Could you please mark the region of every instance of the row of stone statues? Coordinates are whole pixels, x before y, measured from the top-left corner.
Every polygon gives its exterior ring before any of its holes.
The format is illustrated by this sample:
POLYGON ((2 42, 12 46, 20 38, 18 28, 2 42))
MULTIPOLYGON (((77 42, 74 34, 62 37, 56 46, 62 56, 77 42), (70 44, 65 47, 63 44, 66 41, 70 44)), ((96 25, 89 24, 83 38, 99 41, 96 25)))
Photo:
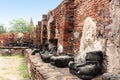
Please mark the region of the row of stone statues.
POLYGON ((35 53, 39 52, 41 58, 44 62, 48 63, 52 63, 51 64, 56 66, 59 67, 67 67, 69 62, 71 61, 75 61, 74 60, 73 56, 66 55, 63 53, 61 53, 61 48, 60 47, 62 46, 58 47, 57 46, 57 41, 56 43, 57 39, 52 39, 52 41, 53 43, 50 42, 50 46, 48 43, 46 43, 42 45, 39 46, 41 46, 41 50, 40 47, 38 52, 38 50, 38 49, 33 50, 32 55, 36 54, 35 53), (52 43, 52 47, 51 45, 52 43))
POLYGON ((29 37, 31 36, 26 36, 25 34, 21 33, 17 33, 16 37, 14 36, 8 38, 8 42, 5 46, 13 47, 17 46, 22 47, 32 47, 33 45, 33 40, 29 37), (27 39, 25 40, 24 41, 24 37, 25 35, 27 39))
POLYGON ((75 75, 84 80, 90 80, 95 77, 101 74, 102 74, 102 70, 103 66, 102 64, 104 59, 103 58, 103 54, 105 54, 101 51, 94 51, 86 53, 87 54, 85 58, 85 62, 77 62, 74 60, 74 56, 69 55, 65 55, 65 54, 61 52, 62 53, 57 53, 61 50, 58 49, 62 49, 56 46, 58 45, 54 45, 50 50, 49 48, 49 44, 47 43, 43 45, 40 45, 41 47, 37 49, 33 49, 32 55, 35 55, 35 53, 39 53, 41 58, 45 63, 49 63, 56 66, 57 67, 63 68, 65 67, 69 67, 70 72, 75 75))
POLYGON ((69 65, 70 71, 71 73, 76 75, 80 78, 84 80, 90 80, 95 77, 101 74, 102 74, 102 70, 103 66, 102 67, 103 59, 103 52, 101 51, 94 51, 92 52, 88 52, 85 59, 85 62, 79 63, 81 62, 70 62, 69 65))

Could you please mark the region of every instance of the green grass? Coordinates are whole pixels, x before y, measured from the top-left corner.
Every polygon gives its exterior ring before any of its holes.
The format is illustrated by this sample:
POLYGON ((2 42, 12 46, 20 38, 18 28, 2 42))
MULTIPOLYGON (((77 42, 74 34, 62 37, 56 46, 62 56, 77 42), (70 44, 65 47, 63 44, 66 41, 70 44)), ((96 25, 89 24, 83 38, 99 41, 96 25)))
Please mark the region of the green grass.
MULTIPOLYGON (((21 74, 23 78, 19 80, 30 80, 30 76, 28 72, 28 69, 25 58, 23 57, 25 56, 20 55, 16 55, 17 58, 20 59, 20 64, 18 70, 20 74, 20 76, 21 74)), ((12 56, 4 56, 0 55, 0 58, 7 58, 12 56)))
POLYGON ((18 58, 19 56, 20 60, 21 63, 18 70, 23 77, 25 79, 20 79, 23 80, 30 80, 30 77, 28 71, 27 65, 25 60, 23 56, 19 55, 18 58))

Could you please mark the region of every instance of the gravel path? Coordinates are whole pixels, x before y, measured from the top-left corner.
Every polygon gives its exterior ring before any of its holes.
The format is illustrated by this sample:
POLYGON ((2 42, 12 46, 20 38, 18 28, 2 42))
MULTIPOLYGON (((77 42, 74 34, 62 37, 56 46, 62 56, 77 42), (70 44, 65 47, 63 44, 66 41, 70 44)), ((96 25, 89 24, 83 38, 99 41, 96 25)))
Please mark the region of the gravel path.
POLYGON ((18 70, 20 63, 20 58, 17 56, 8 56, 6 57, 0 57, 0 80, 22 80, 22 74, 21 76, 18 70))

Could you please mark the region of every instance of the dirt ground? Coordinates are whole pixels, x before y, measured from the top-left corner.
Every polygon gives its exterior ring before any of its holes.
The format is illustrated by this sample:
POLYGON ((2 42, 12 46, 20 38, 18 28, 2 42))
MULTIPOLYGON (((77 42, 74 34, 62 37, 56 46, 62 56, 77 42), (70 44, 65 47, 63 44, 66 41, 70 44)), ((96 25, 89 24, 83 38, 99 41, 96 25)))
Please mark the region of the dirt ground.
POLYGON ((11 56, 1 57, 0 55, 0 80, 23 80, 22 74, 21 76, 19 71, 18 71, 20 63, 20 59, 16 56, 11 56))

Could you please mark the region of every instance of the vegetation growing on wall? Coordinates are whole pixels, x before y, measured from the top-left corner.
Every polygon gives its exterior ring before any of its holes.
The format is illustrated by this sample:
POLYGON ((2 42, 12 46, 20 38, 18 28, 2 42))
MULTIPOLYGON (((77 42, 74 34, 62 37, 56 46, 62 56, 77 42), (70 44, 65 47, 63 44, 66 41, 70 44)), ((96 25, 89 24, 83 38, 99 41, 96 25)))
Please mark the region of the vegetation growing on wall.
POLYGON ((17 56, 20 58, 21 63, 18 70, 23 77, 25 79, 20 79, 22 80, 26 79, 24 80, 30 80, 30 77, 28 71, 26 62, 23 56, 19 55, 21 56, 17 56))

